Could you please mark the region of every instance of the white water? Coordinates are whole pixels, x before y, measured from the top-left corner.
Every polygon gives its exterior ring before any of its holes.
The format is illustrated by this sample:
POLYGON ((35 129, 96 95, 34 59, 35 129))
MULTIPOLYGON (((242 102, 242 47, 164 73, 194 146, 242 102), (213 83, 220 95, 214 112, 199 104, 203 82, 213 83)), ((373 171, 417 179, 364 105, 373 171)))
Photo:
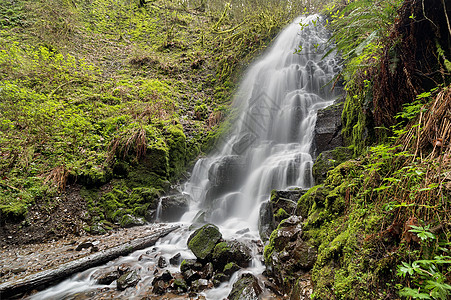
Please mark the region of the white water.
MULTIPOLYGON (((251 246, 255 254, 251 267, 246 270, 260 275, 264 270, 261 256, 258 252, 258 220, 260 204, 267 200, 272 189, 287 189, 291 187, 308 188, 313 182, 311 171, 312 164, 311 147, 317 110, 332 104, 337 96, 326 84, 330 82, 338 71, 338 60, 333 54, 321 61, 328 36, 326 30, 317 21, 319 17, 315 15, 299 18, 281 32, 272 46, 260 60, 250 67, 235 97, 234 104, 241 112, 230 135, 224 137, 220 147, 211 155, 198 161, 195 166, 190 179, 185 186, 184 193, 189 194, 193 200, 189 211, 183 217, 180 223, 189 225, 198 213, 205 212, 207 221, 218 225, 225 239, 237 239, 251 246), (294 53, 300 44, 303 49, 299 55, 294 53), (301 30, 300 22, 311 24, 301 30), (244 233, 236 233, 244 229, 250 229, 244 233)), ((134 263, 140 271, 141 281, 133 292, 126 290, 121 297, 130 299, 142 297, 152 280, 158 255, 164 256, 167 260, 177 253, 181 253, 183 259, 196 257, 187 249, 186 242, 189 235, 188 225, 162 239, 151 249, 136 252, 131 255, 108 264, 118 265, 125 261, 134 263), (138 261, 138 257, 148 252, 154 258, 144 262, 138 261)), ((94 285, 89 276, 94 270, 88 270, 56 286, 34 295, 31 299, 61 299, 78 292, 105 286, 94 285)), ((203 292, 207 299, 222 299, 227 296, 238 274, 218 288, 203 292)), ((178 267, 168 267, 171 272, 178 272, 178 267)))

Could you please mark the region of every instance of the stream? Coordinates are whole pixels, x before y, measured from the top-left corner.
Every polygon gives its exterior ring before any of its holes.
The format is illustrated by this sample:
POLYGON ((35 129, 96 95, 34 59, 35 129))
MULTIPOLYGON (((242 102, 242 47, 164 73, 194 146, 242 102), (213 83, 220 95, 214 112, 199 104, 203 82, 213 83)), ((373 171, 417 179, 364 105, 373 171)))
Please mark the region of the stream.
POLYGON ((247 71, 234 98, 234 107, 239 113, 229 134, 223 137, 211 154, 196 163, 190 178, 180 192, 190 199, 190 208, 178 222, 181 227, 158 241, 154 246, 110 262, 106 265, 79 273, 61 283, 31 296, 30 299, 87 299, 109 297, 128 299, 140 299, 152 293, 152 281, 156 273, 165 270, 174 273, 180 272, 180 261, 162 268, 158 263, 162 256, 167 263, 179 253, 182 260, 196 258, 187 245, 191 224, 213 223, 218 226, 225 240, 237 240, 249 246, 252 250, 253 258, 250 266, 235 273, 230 280, 216 287, 202 291, 196 297, 211 299, 225 299, 241 272, 250 272, 259 277, 265 269, 263 262, 263 245, 259 233, 259 210, 262 203, 269 200, 270 190, 307 189, 313 185, 312 168, 312 142, 317 110, 330 106, 339 95, 331 89, 331 82, 340 69, 338 58, 333 53, 323 60, 329 36, 319 15, 298 18, 281 32, 272 45, 247 71), (126 264, 139 273, 140 280, 136 287, 117 292, 115 281, 108 285, 96 284, 92 275, 100 269, 106 269, 126 264), (309 25, 300 27, 300 23, 309 25))

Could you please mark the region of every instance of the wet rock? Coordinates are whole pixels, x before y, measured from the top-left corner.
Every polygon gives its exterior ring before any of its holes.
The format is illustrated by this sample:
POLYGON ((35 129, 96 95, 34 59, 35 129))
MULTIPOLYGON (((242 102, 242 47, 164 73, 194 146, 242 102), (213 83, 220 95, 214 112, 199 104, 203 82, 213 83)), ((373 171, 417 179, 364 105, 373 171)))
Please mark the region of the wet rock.
POLYGON ((204 290, 208 288, 209 286, 209 281, 205 279, 200 279, 193 281, 191 284, 191 289, 196 292, 199 292, 204 290))
POLYGON ((171 286, 172 286, 172 289, 176 291, 178 293, 184 293, 188 290, 188 286, 185 280, 180 278, 176 278, 178 279, 175 279, 171 286))
POLYGON ((222 235, 219 231, 218 227, 212 224, 208 224, 198 229, 189 237, 188 242, 188 247, 194 254, 199 260, 206 260, 208 261, 215 246, 222 239, 222 235))
POLYGON ((242 156, 234 155, 225 156, 213 164, 210 168, 208 174, 208 178, 210 182, 212 187, 208 192, 209 196, 208 199, 215 199, 227 192, 233 191, 237 188, 242 184, 242 180, 245 173, 246 167, 246 162, 242 156))
POLYGON ((353 152, 351 149, 343 147, 338 147, 329 151, 322 151, 316 159, 312 169, 312 173, 316 184, 320 184, 324 182, 327 177, 327 172, 336 167, 340 164, 352 158, 353 152))
POLYGON ((246 273, 241 275, 241 277, 234 283, 231 291, 227 298, 230 300, 258 300, 260 295, 262 294, 262 289, 259 284, 257 279, 250 273, 246 273))
POLYGON ((239 140, 232 146, 232 151, 233 149, 234 154, 241 155, 254 143, 257 138, 254 133, 246 133, 245 135, 241 136, 239 140))
POLYGON ((189 269, 182 273, 183 277, 189 285, 190 284, 196 280, 201 279, 201 277, 200 273, 191 269, 189 269))
POLYGON ((153 284, 154 283, 158 281, 162 281, 166 283, 170 282, 174 277, 173 276, 168 270, 165 270, 161 275, 157 275, 153 280, 153 284))
POLYGON ((192 270, 199 271, 202 269, 203 265, 195 260, 191 259, 185 259, 181 264, 180 268, 181 272, 184 272, 190 269, 192 270))
POLYGON ((207 279, 211 279, 213 276, 215 271, 212 263, 210 262, 209 261, 202 269, 202 278, 207 279))
POLYGON ((84 249, 87 249, 91 247, 95 246, 94 243, 93 243, 89 241, 85 241, 81 243, 75 248, 76 251, 80 251, 84 249))
POLYGON ((213 276, 212 281, 215 287, 218 287, 222 282, 226 282, 230 280, 230 275, 227 275, 223 273, 217 273, 213 276))
POLYGON ((248 228, 247 228, 240 230, 236 231, 236 234, 244 234, 250 232, 250 229, 248 228))
POLYGON ((128 263, 124 263, 120 265, 119 265, 117 269, 120 275, 122 275, 128 272, 132 269, 132 265, 128 263))
POLYGON ((206 224, 207 223, 206 218, 206 212, 202 211, 199 211, 196 215, 193 220, 193 222, 190 226, 189 229, 192 230, 196 229, 206 224))
POLYGON ((229 263, 232 262, 236 263, 239 267, 247 267, 252 259, 251 249, 243 243, 233 240, 235 241, 226 241, 218 243, 214 248, 212 258, 213 262, 218 269, 222 268, 229 263))
POLYGON ((272 205, 270 201, 268 201, 261 204, 259 214, 258 225, 260 237, 264 243, 265 242, 268 241, 271 234, 273 232, 275 228, 275 224, 272 205))
POLYGON ((167 222, 174 222, 180 220, 181 216, 189 209, 190 196, 186 194, 175 194, 177 195, 165 196, 161 198, 161 211, 160 220, 167 222))
POLYGON ((283 221, 282 221, 277 230, 271 237, 270 242, 265 251, 265 261, 267 273, 276 280, 276 284, 281 285, 288 289, 292 287, 295 278, 299 278, 313 267, 317 257, 317 252, 316 248, 301 240, 302 229, 301 224, 303 219, 297 216, 293 216, 283 221))
POLYGON ((313 152, 313 156, 316 157, 324 151, 331 150, 337 147, 343 147, 344 145, 342 133, 342 121, 341 117, 343 109, 343 103, 339 103, 328 107, 324 109, 318 110, 312 145, 313 152))
POLYGON ((123 215, 120 222, 120 226, 126 228, 137 226, 141 226, 145 224, 146 223, 144 219, 139 217, 134 216, 130 214, 126 214, 124 215, 123 215))
POLYGON ((163 268, 167 267, 167 265, 168 265, 166 260, 165 257, 161 256, 160 256, 158 260, 158 264, 157 262, 158 267, 163 268))
POLYGON ((298 199, 308 191, 306 190, 299 190, 287 191, 273 190, 271 193, 271 197, 270 201, 274 220, 274 226, 277 227, 280 223, 283 220, 294 214, 296 210, 298 199))
POLYGON ((182 254, 178 253, 176 254, 172 257, 169 259, 169 263, 172 265, 179 265, 181 262, 181 255, 182 254))
POLYGON ((129 287, 134 287, 139 282, 140 278, 136 271, 130 271, 120 276, 117 280, 117 289, 120 290, 124 290, 129 287))
POLYGON ((117 280, 120 276, 119 272, 116 267, 110 267, 106 269, 99 269, 94 272, 91 276, 92 279, 98 284, 107 285, 111 284, 114 280, 117 280))
POLYGON ((164 281, 160 280, 156 281, 155 281, 153 285, 153 290, 152 290, 154 294, 161 295, 165 294, 167 289, 167 285, 164 281))
POLYGON ((230 276, 237 271, 241 269, 236 263, 232 262, 231 262, 224 266, 223 272, 224 274, 230 276))

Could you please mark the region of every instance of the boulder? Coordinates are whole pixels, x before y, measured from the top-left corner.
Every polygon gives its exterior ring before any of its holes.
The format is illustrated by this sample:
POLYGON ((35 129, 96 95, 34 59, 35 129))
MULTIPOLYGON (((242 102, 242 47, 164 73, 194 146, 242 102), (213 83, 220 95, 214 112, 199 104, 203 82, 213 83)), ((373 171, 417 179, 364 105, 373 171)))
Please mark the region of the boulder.
POLYGON ((161 221, 171 222, 179 221, 182 216, 189 208, 189 204, 191 200, 190 196, 186 194, 175 194, 177 195, 165 196, 161 198, 161 215, 159 216, 161 221))
POLYGON ((218 227, 212 224, 208 224, 198 229, 189 237, 188 242, 188 247, 199 260, 204 261, 208 261, 211 257, 213 251, 217 243, 219 243, 222 238, 222 235, 219 230, 218 227))
POLYGON ((337 147, 343 147, 344 145, 343 137, 341 132, 342 130, 342 121, 341 117, 343 109, 343 102, 336 104, 332 105, 323 109, 318 110, 317 116, 312 143, 313 157, 317 157, 321 153, 324 151, 331 150, 337 147))
POLYGON ((145 224, 146 223, 145 219, 131 215, 132 214, 127 214, 123 215, 120 222, 120 226, 126 228, 137 226, 141 226, 145 224))
POLYGON ((239 279, 234 283, 232 289, 227 298, 227 299, 232 300, 258 300, 260 295, 262 294, 262 289, 259 284, 255 276, 250 273, 246 273, 241 275, 239 279))
POLYGON ((129 271, 124 274, 117 279, 117 289, 120 290, 124 290, 129 287, 134 287, 139 282, 140 278, 136 271, 129 271))
POLYGON ((199 271, 202 269, 203 265, 195 260, 191 259, 186 259, 184 260, 183 260, 180 267, 180 271, 183 272, 184 272, 190 269, 192 270, 199 271))
POLYGON ((223 273, 228 276, 230 276, 234 273, 241 269, 235 262, 231 262, 224 266, 223 273))
POLYGON ((215 271, 212 263, 210 262, 209 261, 202 269, 202 278, 207 279, 211 279, 213 276, 215 271))
POLYGON ((199 279, 197 280, 196 280, 191 283, 191 287, 192 291, 199 292, 200 292, 208 288, 209 286, 209 281, 205 279, 199 279))
POLYGON ((233 144, 232 149, 232 150, 234 154, 241 155, 255 142, 257 138, 255 134, 251 133, 247 133, 245 134, 239 138, 239 140, 233 144))
POLYGON ((180 278, 176 278, 178 279, 175 279, 171 286, 173 290, 174 290, 178 293, 184 293, 188 290, 188 286, 185 280, 180 278))
POLYGON ((331 170, 336 167, 340 164, 352 158, 353 152, 350 148, 342 147, 338 147, 334 149, 327 151, 322 151, 316 159, 312 169, 312 173, 316 184, 320 184, 324 182, 327 177, 327 173, 331 170))
POLYGON ((221 283, 226 282, 230 280, 230 275, 227 275, 223 273, 217 273, 213 276, 212 281, 215 287, 218 287, 221 283))
POLYGON ((244 268, 248 266, 252 259, 252 253, 250 248, 244 244, 235 240, 230 241, 226 241, 218 243, 215 247, 213 251, 212 258, 213 262, 217 269, 222 269, 226 265, 231 262, 235 263, 239 266, 244 268))

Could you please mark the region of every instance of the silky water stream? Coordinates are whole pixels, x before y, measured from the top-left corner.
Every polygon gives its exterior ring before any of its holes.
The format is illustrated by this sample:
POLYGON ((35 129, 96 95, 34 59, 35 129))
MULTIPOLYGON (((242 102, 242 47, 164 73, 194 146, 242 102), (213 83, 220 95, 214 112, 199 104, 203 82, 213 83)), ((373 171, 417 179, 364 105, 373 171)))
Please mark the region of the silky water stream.
MULTIPOLYGON (((323 58, 329 36, 318 15, 298 18, 283 30, 265 54, 249 68, 234 99, 234 104, 239 113, 230 134, 225 137, 219 147, 210 155, 197 162, 182 192, 191 198, 190 210, 180 220, 181 228, 159 240, 155 246, 118 259, 103 266, 85 271, 53 287, 33 295, 31 299, 75 299, 81 292, 85 298, 101 298, 101 295, 126 299, 141 299, 150 293, 158 258, 162 255, 167 261, 180 252, 182 259, 195 259, 194 255, 187 247, 187 240, 191 232, 188 228, 196 218, 218 225, 224 239, 241 241, 251 247, 254 255, 251 266, 244 271, 259 275, 265 270, 262 260, 262 244, 258 230, 259 211, 261 203, 268 200, 271 189, 307 188, 313 185, 311 170, 313 163, 311 153, 312 142, 317 110, 331 105, 338 96, 331 87, 331 81, 339 70, 339 59, 333 54, 323 58), (141 279, 137 286, 116 294, 109 294, 107 290, 117 290, 115 281, 109 286, 95 284, 91 276, 99 268, 110 268, 124 263, 133 264, 141 279)), ((216 288, 203 291, 200 295, 208 299, 221 299, 226 298, 240 272, 236 272, 230 280, 216 288)), ((165 268, 174 274, 179 271, 179 265, 170 265, 165 268)))

